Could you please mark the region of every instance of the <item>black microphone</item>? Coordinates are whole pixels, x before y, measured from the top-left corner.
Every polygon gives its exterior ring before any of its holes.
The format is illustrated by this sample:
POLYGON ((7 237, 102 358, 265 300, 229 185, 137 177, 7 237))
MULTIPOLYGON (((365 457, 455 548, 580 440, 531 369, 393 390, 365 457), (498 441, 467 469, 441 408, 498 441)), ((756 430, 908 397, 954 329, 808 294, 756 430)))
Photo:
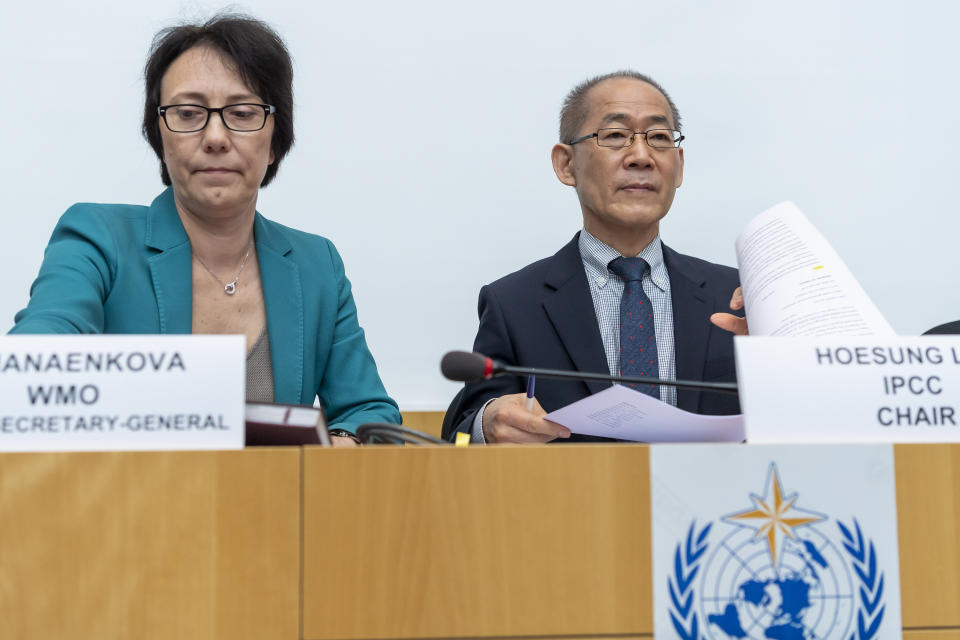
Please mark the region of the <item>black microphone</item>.
POLYGON ((450 351, 441 359, 441 373, 448 379, 460 382, 474 382, 501 375, 532 375, 537 377, 563 379, 590 380, 625 383, 657 384, 685 388, 703 389, 737 394, 737 383, 688 381, 678 380, 665 380, 651 377, 623 376, 616 376, 604 373, 579 372, 514 366, 497 361, 478 353, 459 351, 450 351))
POLYGON ((442 375, 451 381, 468 382, 473 382, 493 377, 495 370, 495 361, 490 358, 474 352, 458 351, 450 351, 443 356, 440 365, 442 375))

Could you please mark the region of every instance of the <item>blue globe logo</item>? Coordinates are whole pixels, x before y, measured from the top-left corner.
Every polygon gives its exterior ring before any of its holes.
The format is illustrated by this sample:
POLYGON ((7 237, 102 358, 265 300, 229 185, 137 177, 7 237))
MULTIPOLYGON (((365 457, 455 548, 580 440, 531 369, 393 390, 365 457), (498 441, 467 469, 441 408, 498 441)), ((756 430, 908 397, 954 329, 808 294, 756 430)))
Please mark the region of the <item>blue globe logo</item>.
POLYGON ((703 566, 698 588, 704 635, 714 640, 727 640, 731 638, 769 639, 850 638, 856 608, 855 589, 848 565, 839 549, 815 527, 796 529, 796 536, 783 540, 778 568, 773 565, 766 540, 757 538, 751 530, 737 527, 721 541, 711 545, 713 549, 703 566))
POLYGON ((732 639, 773 640, 871 640, 877 635, 884 617, 884 577, 873 542, 865 536, 856 517, 849 525, 798 505, 799 493, 785 493, 775 463, 770 463, 764 495, 750 494, 750 507, 721 517, 726 524, 724 537, 711 539, 714 522, 698 528, 694 520, 684 540, 675 547, 672 572, 668 578, 669 614, 673 628, 683 640, 727 640, 732 639), (838 545, 824 533, 825 529, 839 534, 838 545))

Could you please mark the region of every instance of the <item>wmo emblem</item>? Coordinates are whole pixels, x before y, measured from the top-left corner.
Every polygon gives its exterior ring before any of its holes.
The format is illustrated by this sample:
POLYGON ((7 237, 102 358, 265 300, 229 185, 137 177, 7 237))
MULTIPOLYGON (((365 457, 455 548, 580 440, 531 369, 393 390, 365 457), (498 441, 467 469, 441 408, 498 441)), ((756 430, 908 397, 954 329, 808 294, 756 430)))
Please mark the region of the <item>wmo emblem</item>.
MULTIPOLYGON (((887 579, 873 540, 854 515, 833 516, 804 503, 801 492, 787 490, 776 464, 770 464, 761 494, 744 495, 744 507, 712 522, 691 521, 685 536, 676 542, 671 570, 667 574, 667 605, 673 630, 683 640, 773 639, 866 640, 884 637, 898 637, 900 629, 885 625, 887 579)), ((660 628, 658 636, 674 635, 660 628)))

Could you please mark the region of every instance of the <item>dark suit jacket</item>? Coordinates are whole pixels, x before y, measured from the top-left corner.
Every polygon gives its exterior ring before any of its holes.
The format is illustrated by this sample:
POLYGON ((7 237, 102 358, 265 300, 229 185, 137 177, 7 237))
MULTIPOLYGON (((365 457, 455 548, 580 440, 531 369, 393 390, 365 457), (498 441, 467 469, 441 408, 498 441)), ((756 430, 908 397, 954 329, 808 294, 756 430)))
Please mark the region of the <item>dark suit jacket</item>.
POLYGON ((960 320, 949 322, 932 328, 924 332, 924 335, 945 335, 960 334, 960 320))
MULTIPOLYGON (((497 360, 521 366, 608 373, 608 366, 578 245, 579 234, 553 256, 532 264, 481 289, 479 300, 480 324, 473 350, 497 360)), ((700 381, 735 381, 732 335, 709 323, 710 313, 728 311, 731 294, 739 284, 737 270, 680 254, 663 245, 664 258, 670 279, 674 320, 677 379, 700 381)), ((525 391, 525 380, 510 375, 468 385, 455 397, 444 419, 443 436, 450 439, 456 431, 470 432, 477 410, 490 398, 525 391)), ((608 387, 609 383, 537 379, 535 396, 548 413, 608 387)), ((740 413, 739 402, 735 394, 678 388, 678 407, 699 414, 721 415, 740 413)), ((599 440, 574 434, 569 441, 599 440)))

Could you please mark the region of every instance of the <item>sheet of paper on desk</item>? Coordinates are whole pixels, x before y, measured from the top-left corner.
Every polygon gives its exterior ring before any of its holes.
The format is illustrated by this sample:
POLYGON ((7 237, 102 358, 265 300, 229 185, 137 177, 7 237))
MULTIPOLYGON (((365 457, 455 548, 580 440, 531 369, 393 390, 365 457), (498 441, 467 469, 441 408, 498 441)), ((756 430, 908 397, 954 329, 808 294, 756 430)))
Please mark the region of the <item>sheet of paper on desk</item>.
POLYGON ((574 433, 619 439, 653 443, 664 442, 742 442, 745 438, 742 416, 704 416, 681 410, 652 397, 621 385, 615 385, 609 388, 546 415, 546 419, 567 427, 574 433))

